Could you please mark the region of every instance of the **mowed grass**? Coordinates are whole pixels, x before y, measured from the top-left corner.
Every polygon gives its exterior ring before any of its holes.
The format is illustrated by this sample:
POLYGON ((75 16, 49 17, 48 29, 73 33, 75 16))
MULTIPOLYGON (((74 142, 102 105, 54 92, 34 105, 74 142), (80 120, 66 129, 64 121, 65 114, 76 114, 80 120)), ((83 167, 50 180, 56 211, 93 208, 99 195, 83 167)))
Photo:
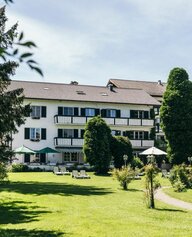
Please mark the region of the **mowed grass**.
POLYGON ((58 236, 83 237, 133 237, 156 237, 177 236, 179 237, 192 236, 192 212, 173 207, 156 201, 156 210, 146 208, 143 190, 143 181, 139 180, 133 181, 129 186, 129 191, 123 191, 120 187, 118 182, 109 176, 99 176, 91 175, 91 179, 83 180, 72 179, 71 176, 56 176, 51 173, 10 173, 10 184, 4 185, 0 187, 0 199, 1 203, 0 208, 0 237, 54 237, 58 236))
POLYGON ((192 203, 192 189, 189 189, 184 192, 175 192, 172 187, 171 188, 165 189, 163 189, 164 192, 172 197, 179 199, 183 201, 189 202, 192 203))

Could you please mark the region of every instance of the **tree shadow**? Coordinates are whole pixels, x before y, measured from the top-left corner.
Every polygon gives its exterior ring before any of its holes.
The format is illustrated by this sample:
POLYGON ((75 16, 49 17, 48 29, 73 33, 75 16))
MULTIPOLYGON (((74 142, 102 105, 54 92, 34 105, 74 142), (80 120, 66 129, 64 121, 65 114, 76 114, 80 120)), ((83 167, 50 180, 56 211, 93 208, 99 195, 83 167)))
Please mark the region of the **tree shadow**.
POLYGON ((139 189, 128 188, 127 192, 128 191, 133 192, 143 192, 143 190, 139 189))
POLYGON ((33 230, 17 229, 0 229, 0 236, 3 237, 60 237, 65 235, 65 233, 59 232, 50 231, 38 230, 33 230))
POLYGON ((84 186, 73 184, 60 183, 48 182, 43 183, 39 182, 12 182, 8 184, 1 186, 1 191, 14 192, 25 194, 40 195, 53 194, 65 196, 80 195, 88 196, 93 195, 104 195, 112 193, 113 192, 109 189, 105 188, 100 188, 93 186, 84 186))
POLYGON ((185 213, 188 212, 183 210, 178 209, 174 209, 164 208, 156 208, 153 210, 162 211, 174 212, 178 212, 185 213))
POLYGON ((30 210, 29 208, 29 204, 31 204, 30 202, 14 201, 9 201, 11 202, 6 201, 2 201, 0 204, 0 224, 11 224, 26 223, 38 220, 39 213, 40 214, 45 213, 49 213, 46 211, 38 210, 39 207, 35 206, 30 206, 30 210))

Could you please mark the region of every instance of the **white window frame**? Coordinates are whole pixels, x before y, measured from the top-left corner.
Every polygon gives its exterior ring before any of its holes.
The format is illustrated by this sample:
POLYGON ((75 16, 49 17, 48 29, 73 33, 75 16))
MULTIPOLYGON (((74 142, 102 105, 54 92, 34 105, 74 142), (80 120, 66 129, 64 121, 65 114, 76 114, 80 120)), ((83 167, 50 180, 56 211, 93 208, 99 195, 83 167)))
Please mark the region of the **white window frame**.
POLYGON ((92 117, 96 116, 95 115, 95 109, 93 108, 85 108, 85 116, 92 117))
POLYGON ((74 108, 72 107, 63 107, 63 115, 66 116, 73 116, 74 114, 74 108))
POLYGON ((63 129, 63 137, 66 138, 73 138, 74 136, 74 129, 63 129))
POLYGON ((33 140, 41 140, 41 129, 39 128, 30 128, 30 139, 33 140))
POLYGON ((106 109, 106 117, 115 118, 117 114, 116 109, 106 109))
POLYGON ((34 118, 40 118, 41 116, 41 106, 31 106, 32 112, 31 113, 31 117, 34 118))

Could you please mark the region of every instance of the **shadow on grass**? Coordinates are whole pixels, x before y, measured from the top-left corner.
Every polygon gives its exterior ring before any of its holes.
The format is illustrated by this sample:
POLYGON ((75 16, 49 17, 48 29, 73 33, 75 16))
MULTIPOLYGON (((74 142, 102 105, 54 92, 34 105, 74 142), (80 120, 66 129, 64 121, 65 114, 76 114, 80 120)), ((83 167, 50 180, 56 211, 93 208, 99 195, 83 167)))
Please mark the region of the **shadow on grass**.
POLYGON ((179 212, 186 213, 186 211, 177 209, 161 208, 156 208, 153 210, 162 211, 175 212, 179 212))
POLYGON ((40 195, 53 194, 66 196, 79 195, 83 195, 87 196, 94 195, 104 195, 112 193, 113 192, 109 189, 105 188, 100 188, 92 186, 82 186, 73 184, 69 184, 61 183, 63 184, 51 182, 42 183, 40 182, 12 182, 6 185, 2 185, 0 189, 2 191, 12 192, 16 192, 24 194, 40 195))
MULTIPOLYGON (((49 213, 46 211, 38 210, 38 207, 36 206, 31 206, 29 207, 30 202, 14 201, 9 201, 11 202, 6 201, 2 201, 0 204, 0 224, 11 224, 26 223, 37 220, 39 215, 43 213, 49 213)), ((0 236, 2 236, 1 233, 0 236)))
POLYGON ((64 233, 51 231, 37 230, 33 230, 17 229, 0 229, 0 236, 3 237, 57 237, 64 236, 64 233))

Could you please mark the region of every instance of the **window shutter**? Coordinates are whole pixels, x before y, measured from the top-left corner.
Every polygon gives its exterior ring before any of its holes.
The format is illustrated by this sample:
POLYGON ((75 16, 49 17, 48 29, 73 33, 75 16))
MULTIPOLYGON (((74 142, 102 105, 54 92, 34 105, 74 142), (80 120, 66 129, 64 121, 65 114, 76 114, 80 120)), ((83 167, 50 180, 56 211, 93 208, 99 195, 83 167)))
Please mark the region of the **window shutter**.
POLYGON ((135 110, 130 110, 130 118, 135 118, 136 117, 135 114, 135 110))
POLYGON ((116 118, 120 118, 121 116, 121 111, 120 110, 116 110, 116 118))
POLYGON ((41 131, 41 138, 42 140, 46 140, 46 128, 42 128, 41 131))
POLYGON ((95 109, 95 116, 99 115, 100 113, 100 109, 95 109))
POLYGON ((58 138, 62 138, 63 136, 63 130, 62 129, 58 129, 58 138))
POLYGON ((63 107, 58 107, 58 115, 61 116, 63 115, 63 107))
POLYGON ((30 162, 30 154, 24 154, 24 162, 26 163, 30 162))
POLYGON ((144 111, 144 119, 148 119, 149 117, 149 112, 148 111, 144 111))
POLYGON ((47 111, 46 106, 42 106, 41 109, 41 117, 47 118, 46 117, 47 111))
POLYGON ((80 114, 78 112, 79 108, 77 107, 75 107, 74 110, 74 116, 78 116, 80 114))
POLYGON ((106 117, 106 109, 102 109, 101 111, 101 115, 102 117, 106 117))
POLYGON ((81 108, 81 116, 85 116, 85 108, 81 108))
POLYGON ((147 140, 149 139, 149 133, 148 132, 144 132, 144 139, 147 140))
POLYGON ((26 139, 30 139, 30 128, 25 128, 24 135, 25 140, 26 139))
POLYGON ((74 138, 78 138, 78 129, 74 129, 74 138))
POLYGON ((81 138, 85 137, 84 136, 85 130, 83 129, 81 129, 81 138))

